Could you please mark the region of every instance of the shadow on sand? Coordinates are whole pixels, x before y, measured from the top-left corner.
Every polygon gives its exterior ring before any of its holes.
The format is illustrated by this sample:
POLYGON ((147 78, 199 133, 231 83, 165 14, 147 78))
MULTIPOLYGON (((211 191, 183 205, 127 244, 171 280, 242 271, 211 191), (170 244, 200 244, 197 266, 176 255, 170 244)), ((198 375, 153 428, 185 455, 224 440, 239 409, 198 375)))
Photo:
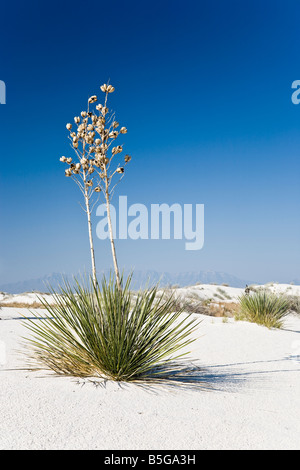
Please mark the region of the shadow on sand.
MULTIPOLYGON (((207 366, 207 368, 199 366, 194 363, 187 364, 181 363, 170 363, 168 367, 164 366, 154 369, 152 373, 142 379, 131 382, 117 382, 118 386, 126 389, 128 386, 135 385, 142 388, 151 393, 157 393, 161 390, 172 391, 177 391, 181 390, 190 391, 208 391, 233 393, 242 391, 247 384, 247 389, 252 388, 265 388, 269 382, 270 376, 280 373, 284 373, 299 372, 299 365, 295 364, 295 370, 288 368, 268 369, 267 364, 277 362, 283 364, 285 360, 291 359, 285 356, 285 358, 276 360, 258 361, 242 363, 237 363, 207 366), (252 366, 259 363, 265 365, 264 370, 246 370, 247 366, 252 366)), ((88 383, 105 388, 112 381, 95 378, 79 379, 77 383, 83 386, 88 383)))
MULTIPOLYGON (((177 363, 167 366, 162 366, 155 369, 146 377, 130 382, 116 382, 120 388, 125 388, 134 385, 144 389, 149 392, 158 393, 161 389, 168 391, 177 391, 181 390, 190 391, 201 391, 232 392, 241 391, 246 382, 255 377, 257 382, 257 374, 267 374, 273 371, 240 371, 236 369, 235 371, 228 371, 228 367, 233 366, 232 364, 225 365, 211 366, 204 368, 193 363, 188 365, 181 363, 177 363)), ((105 387, 113 381, 94 377, 78 379, 77 383, 82 386, 90 382, 97 387, 105 387)), ((261 376, 260 379, 266 379, 261 376)))

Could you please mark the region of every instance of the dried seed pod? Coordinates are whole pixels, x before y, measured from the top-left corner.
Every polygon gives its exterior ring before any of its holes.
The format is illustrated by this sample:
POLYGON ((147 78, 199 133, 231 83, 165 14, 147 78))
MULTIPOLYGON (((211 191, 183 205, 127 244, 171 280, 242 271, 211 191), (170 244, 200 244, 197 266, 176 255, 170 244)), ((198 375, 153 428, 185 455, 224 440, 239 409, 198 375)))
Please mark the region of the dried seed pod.
POLYGON ((68 177, 72 176, 72 173, 70 169, 66 169, 65 172, 65 176, 68 177))
POLYGON ((80 121, 80 117, 76 116, 78 117, 74 117, 74 122, 78 124, 80 121))
POLYGON ((76 170, 80 170, 81 166, 81 164, 80 163, 76 163, 75 166, 76 170))
POLYGON ((90 187, 93 186, 93 181, 91 180, 89 180, 86 182, 86 186, 90 187))
POLYGON ((102 115, 105 116, 107 114, 108 110, 108 108, 107 107, 103 107, 101 111, 102 115))
POLYGON ((104 85, 100 86, 101 91, 105 93, 107 92, 107 88, 108 88, 106 84, 102 84, 104 85))
POLYGON ((72 161, 72 158, 70 157, 69 156, 66 160, 66 161, 69 165, 72 161))
POLYGON ((94 191, 97 192, 101 192, 101 188, 98 186, 94 188, 94 191))
POLYGON ((120 173, 124 173, 124 168, 122 167, 120 167, 116 169, 116 172, 120 173))
POLYGON ((88 99, 89 104, 90 103, 95 103, 93 102, 97 101, 97 97, 98 96, 94 95, 92 96, 88 99))
POLYGON ((97 106, 96 104, 96 110, 98 110, 98 111, 102 109, 102 104, 98 104, 97 106))
POLYGON ((126 134, 127 132, 127 128, 125 127, 121 127, 120 132, 122 134, 126 134))
POLYGON ((123 151, 121 150, 123 150, 121 145, 120 145, 116 147, 111 148, 113 149, 112 150, 113 155, 117 154, 119 153, 123 151))
POLYGON ((131 156, 127 155, 125 155, 125 159, 124 157, 126 163, 127 163, 131 161, 131 156))
POLYGON ((116 139, 118 136, 118 132, 117 131, 113 131, 111 132, 110 132, 108 136, 111 138, 112 138, 116 139))
POLYGON ((82 117, 86 117, 87 114, 86 111, 82 111, 81 114, 82 117))
POLYGON ((119 125, 120 124, 116 121, 114 121, 112 125, 114 129, 118 127, 119 125))
POLYGON ((105 124, 105 118, 103 116, 99 116, 97 120, 97 125, 100 125, 101 126, 105 124))
POLYGON ((67 129, 70 130, 72 129, 72 124, 68 123, 66 126, 67 129))
POLYGON ((74 142, 73 145, 73 147, 77 149, 78 147, 78 142, 74 142))
POLYGON ((95 127, 91 124, 90 123, 87 127, 88 132, 89 131, 92 131, 94 128, 95 127))
POLYGON ((91 174, 94 172, 94 169, 91 165, 88 170, 88 173, 91 174))
POLYGON ((108 85, 107 90, 108 93, 111 93, 115 91, 115 89, 112 85, 108 85))
POLYGON ((60 159, 61 162, 66 162, 67 160, 68 159, 64 156, 63 155, 60 159))
POLYGON ((97 138, 96 140, 95 138, 95 145, 99 146, 101 143, 101 139, 97 138))

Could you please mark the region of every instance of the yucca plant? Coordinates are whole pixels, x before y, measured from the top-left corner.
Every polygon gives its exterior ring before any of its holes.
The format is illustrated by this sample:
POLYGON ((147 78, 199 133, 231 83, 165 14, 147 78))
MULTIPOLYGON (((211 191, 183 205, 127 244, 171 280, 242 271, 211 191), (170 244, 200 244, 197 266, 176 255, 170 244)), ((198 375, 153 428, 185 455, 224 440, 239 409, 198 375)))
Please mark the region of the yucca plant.
POLYGON ((188 353, 180 350, 195 340, 190 336, 198 324, 194 319, 188 316, 181 317, 181 311, 176 309, 176 301, 171 297, 167 299, 158 296, 157 287, 138 292, 134 297, 130 290, 130 276, 121 291, 114 278, 110 277, 108 281, 103 277, 101 286, 95 284, 91 279, 84 283, 76 281, 75 287, 65 282, 59 293, 53 290, 55 305, 41 299, 46 311, 45 319, 26 319, 25 326, 31 331, 31 336, 26 338, 31 368, 48 368, 59 374, 81 377, 94 377, 119 381, 159 380, 165 377, 166 367, 170 371, 178 359, 188 353))
POLYGON ((283 324, 283 320, 288 314, 290 310, 290 303, 287 297, 280 295, 279 296, 273 293, 264 291, 257 291, 250 294, 245 294, 239 298, 239 318, 243 320, 254 322, 271 328, 281 328, 283 324))

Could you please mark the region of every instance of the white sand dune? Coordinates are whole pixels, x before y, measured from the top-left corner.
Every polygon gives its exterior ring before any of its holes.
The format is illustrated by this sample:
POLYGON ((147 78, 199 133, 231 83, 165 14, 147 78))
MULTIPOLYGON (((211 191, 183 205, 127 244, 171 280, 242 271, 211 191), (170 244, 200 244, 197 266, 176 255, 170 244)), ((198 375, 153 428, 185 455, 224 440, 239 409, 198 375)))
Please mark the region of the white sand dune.
MULTIPOLYGON (((107 383, 105 387, 74 378, 56 377, 48 373, 23 370, 26 366, 21 343, 22 337, 29 334, 23 324, 20 313, 30 316, 30 310, 4 307, 0 310, 0 412, 1 419, 0 434, 0 449, 94 449, 135 450, 266 449, 299 449, 300 443, 300 316, 289 315, 282 330, 269 329, 250 323, 198 315, 202 320, 197 331, 197 340, 191 347, 191 355, 194 368, 189 379, 179 385, 144 387, 132 384, 107 383)), ((44 310, 40 309, 38 313, 43 315, 44 310)))
MULTIPOLYGON (((30 307, 32 305, 36 303, 41 303, 41 298, 49 303, 53 303, 54 301, 53 296, 49 294, 46 294, 26 292, 21 294, 12 294, 8 293, 0 292, 0 304, 4 306, 8 306, 11 304, 26 304, 30 307)), ((1 313, 0 316, 1 318, 1 313)))
MULTIPOLYGON (((193 297, 202 300, 207 300, 227 302, 236 302, 239 296, 241 296, 246 289, 220 285, 206 284, 200 284, 192 286, 175 288, 174 291, 176 295, 185 298, 189 298, 193 297)), ((27 304, 29 307, 35 303, 39 303, 41 298, 45 300, 50 304, 54 302, 53 296, 49 294, 45 294, 36 292, 27 292, 19 294, 13 294, 0 292, 0 303, 4 306, 8 306, 11 304, 27 304)), ((261 288, 265 288, 277 294, 283 294, 295 296, 300 296, 300 286, 298 285, 271 283, 270 284, 260 285, 256 285, 250 286, 256 289, 261 288)))
MULTIPOLYGON (((184 297, 197 296, 201 300, 207 300, 227 302, 236 302, 241 295, 245 292, 245 288, 237 288, 228 286, 205 284, 201 284, 193 286, 178 288, 174 291, 179 295, 184 297)), ((250 287, 253 289, 266 289, 276 294, 281 294, 295 296, 300 296, 300 285, 283 284, 271 283, 270 284, 260 285, 254 285, 250 287)))

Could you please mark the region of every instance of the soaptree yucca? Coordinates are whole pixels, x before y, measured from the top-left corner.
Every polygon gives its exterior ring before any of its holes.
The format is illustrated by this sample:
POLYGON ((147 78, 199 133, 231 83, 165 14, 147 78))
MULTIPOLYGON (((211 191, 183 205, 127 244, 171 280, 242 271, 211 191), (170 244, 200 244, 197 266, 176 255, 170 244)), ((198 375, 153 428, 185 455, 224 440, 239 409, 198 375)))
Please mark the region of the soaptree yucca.
POLYGON ((252 322, 272 328, 281 328, 283 324, 283 320, 288 314, 290 310, 290 301, 285 295, 277 295, 273 293, 262 290, 258 291, 250 294, 245 294, 239 298, 239 317, 240 319, 252 322))
POLYGON ((30 358, 42 366, 49 368, 59 374, 81 377, 98 377, 121 381, 160 379, 168 367, 170 371, 177 359, 183 355, 179 350, 193 341, 190 335, 194 330, 195 322, 191 316, 182 316, 176 300, 159 295, 157 287, 133 294, 130 288, 131 276, 125 282, 119 272, 114 241, 110 212, 110 203, 115 187, 124 175, 124 167, 132 158, 127 155, 113 167, 113 159, 121 156, 123 145, 115 145, 115 139, 119 136, 127 133, 127 129, 120 126, 107 106, 108 95, 114 91, 113 86, 104 84, 100 87, 105 96, 103 104, 97 104, 94 111, 91 106, 98 101, 96 96, 90 96, 87 109, 74 118, 75 130, 71 123, 67 124, 71 146, 75 153, 77 161, 64 156, 59 159, 67 165, 65 172, 66 176, 74 179, 83 194, 87 216, 92 265, 92 276, 84 280, 76 281, 72 286, 65 281, 58 291, 50 288, 55 304, 40 299, 46 309, 46 316, 41 318, 33 315, 33 319, 26 319, 25 324, 32 334, 28 341, 30 358), (103 193, 105 198, 115 276, 106 281, 105 277, 98 283, 96 270, 91 220, 91 212, 95 202, 92 197, 97 193, 103 193))
POLYGON ((104 195, 107 211, 107 216, 115 276, 119 290, 121 286, 111 220, 110 203, 115 187, 124 175, 124 168, 131 160, 130 156, 126 155, 113 167, 112 160, 123 152, 123 144, 115 146, 115 141, 119 136, 127 133, 127 128, 119 124, 115 118, 115 113, 110 110, 107 105, 108 95, 114 92, 115 88, 111 85, 104 84, 100 88, 104 95, 104 103, 94 104, 99 100, 95 94, 88 99, 87 109, 74 118, 74 124, 68 123, 66 127, 68 131, 72 149, 75 153, 75 158, 63 156, 59 160, 66 164, 65 176, 71 178, 76 182, 84 197, 85 207, 84 209, 87 215, 93 282, 97 282, 94 246, 92 232, 91 213, 95 203, 92 198, 101 191, 104 195))
POLYGON ((107 379, 119 381, 157 381, 166 377, 166 370, 171 373, 179 358, 188 353, 181 350, 193 341, 191 334, 197 326, 197 321, 190 316, 182 316, 176 305, 176 301, 171 296, 166 299, 159 295, 156 287, 133 294, 130 288, 130 276, 121 290, 116 285, 114 278, 102 279, 101 285, 90 282, 77 282, 76 286, 71 286, 66 282, 59 293, 53 292, 55 304, 49 303, 41 299, 47 313, 42 319, 38 315, 26 321, 27 328, 31 330, 32 335, 29 341, 29 355, 31 367, 49 368, 58 374, 74 376, 107 379))

